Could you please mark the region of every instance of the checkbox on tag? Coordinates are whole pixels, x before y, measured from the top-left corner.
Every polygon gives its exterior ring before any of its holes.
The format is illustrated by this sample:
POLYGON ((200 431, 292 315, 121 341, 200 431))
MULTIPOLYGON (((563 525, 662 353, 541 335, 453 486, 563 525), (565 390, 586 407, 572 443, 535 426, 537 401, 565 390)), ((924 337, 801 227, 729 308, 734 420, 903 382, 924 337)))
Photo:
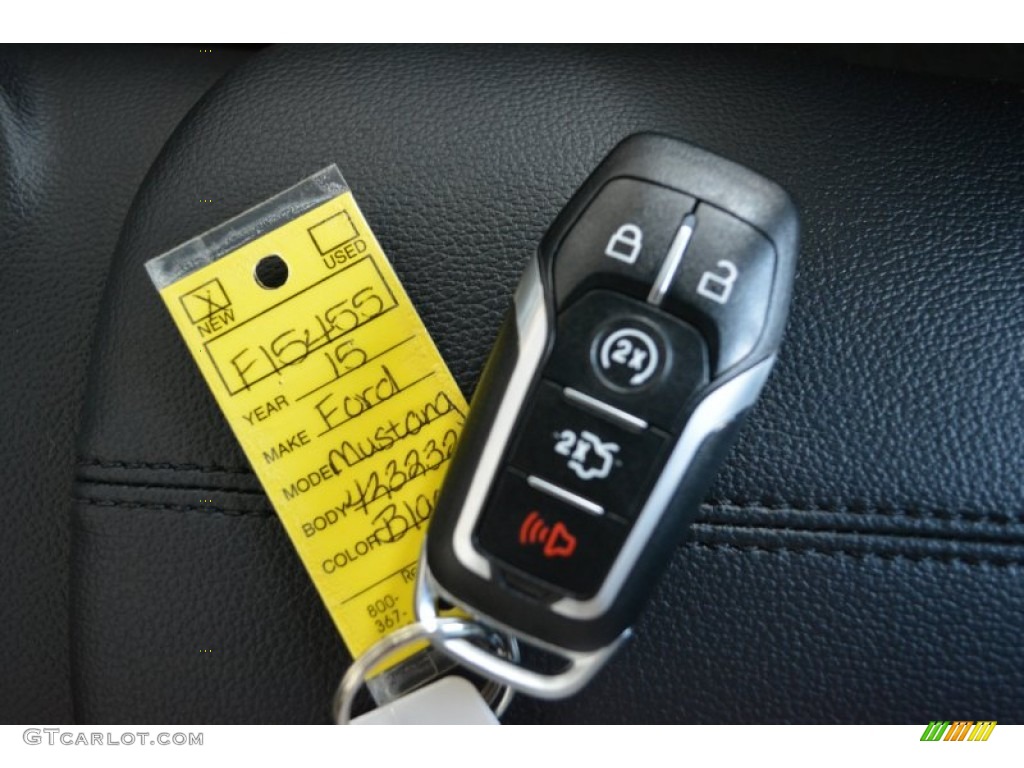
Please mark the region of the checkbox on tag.
POLYGON ((346 209, 342 211, 309 228, 308 231, 320 253, 324 255, 330 253, 345 244, 359 237, 359 233, 346 209))
POLYGON ((190 321, 194 324, 203 322, 231 307, 231 302, 224 288, 218 279, 213 279, 201 285, 197 288, 181 296, 180 301, 190 321))

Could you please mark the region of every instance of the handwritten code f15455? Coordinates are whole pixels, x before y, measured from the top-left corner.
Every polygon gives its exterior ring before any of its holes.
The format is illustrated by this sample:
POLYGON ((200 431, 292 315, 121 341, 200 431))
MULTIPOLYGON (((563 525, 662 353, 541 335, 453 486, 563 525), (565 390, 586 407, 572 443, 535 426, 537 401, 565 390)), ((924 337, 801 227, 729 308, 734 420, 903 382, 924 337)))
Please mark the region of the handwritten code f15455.
POLYGON ((463 425, 467 405, 349 190, 344 192, 161 287, 161 295, 353 655, 361 653, 380 636, 412 620, 413 577, 424 534, 463 425), (262 264, 274 258, 273 280, 259 279, 262 264))

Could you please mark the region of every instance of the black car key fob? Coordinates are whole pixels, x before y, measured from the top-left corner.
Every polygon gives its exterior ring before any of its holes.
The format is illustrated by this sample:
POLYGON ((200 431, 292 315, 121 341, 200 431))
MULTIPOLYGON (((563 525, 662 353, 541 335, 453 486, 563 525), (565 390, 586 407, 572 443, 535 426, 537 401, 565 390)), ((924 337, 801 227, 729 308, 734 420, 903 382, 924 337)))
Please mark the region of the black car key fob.
POLYGON ((416 612, 426 625, 435 619, 439 598, 463 609, 483 623, 564 657, 570 664, 558 673, 543 673, 510 663, 462 639, 444 644, 468 666, 534 695, 555 699, 576 692, 602 664, 625 635, 689 525, 747 410, 754 404, 774 363, 788 311, 797 256, 797 212, 783 188, 744 167, 669 137, 645 134, 622 141, 593 173, 554 222, 525 271, 510 312, 474 396, 467 422, 435 511, 419 576, 416 612))

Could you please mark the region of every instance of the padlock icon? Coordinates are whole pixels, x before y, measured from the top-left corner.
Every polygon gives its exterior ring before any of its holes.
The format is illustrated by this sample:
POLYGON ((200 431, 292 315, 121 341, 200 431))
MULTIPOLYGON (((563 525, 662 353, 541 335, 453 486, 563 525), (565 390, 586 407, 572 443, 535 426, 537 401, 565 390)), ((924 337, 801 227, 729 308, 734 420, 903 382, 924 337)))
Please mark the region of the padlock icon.
POLYGON ((639 226, 628 223, 619 227, 609 240, 605 249, 605 255, 631 265, 635 263, 642 248, 643 234, 639 226))
POLYGON ((697 289, 698 294, 724 306, 728 301, 739 273, 735 264, 727 260, 719 260, 716 265, 721 274, 711 270, 705 271, 700 279, 697 289))

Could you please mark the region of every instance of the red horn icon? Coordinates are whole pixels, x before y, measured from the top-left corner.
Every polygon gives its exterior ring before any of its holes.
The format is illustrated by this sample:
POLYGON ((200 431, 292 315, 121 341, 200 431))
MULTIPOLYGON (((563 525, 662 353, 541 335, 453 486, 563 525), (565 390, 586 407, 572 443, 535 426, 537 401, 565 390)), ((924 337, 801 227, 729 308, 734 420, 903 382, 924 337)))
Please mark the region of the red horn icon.
POLYGON ((527 516, 520 527, 519 536, 520 545, 526 546, 537 544, 543 545, 542 552, 546 558, 560 557, 571 557, 575 551, 577 543, 576 538, 561 521, 556 522, 553 527, 549 527, 537 511, 533 510, 527 516))

